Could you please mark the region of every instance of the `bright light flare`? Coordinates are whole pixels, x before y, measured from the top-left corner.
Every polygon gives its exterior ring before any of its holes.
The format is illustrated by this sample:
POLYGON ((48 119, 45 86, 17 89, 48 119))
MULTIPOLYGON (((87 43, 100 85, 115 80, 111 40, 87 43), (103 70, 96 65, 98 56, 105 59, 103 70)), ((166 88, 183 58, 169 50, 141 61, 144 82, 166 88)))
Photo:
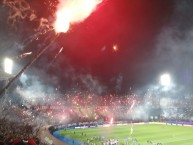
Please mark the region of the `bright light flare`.
POLYGON ((56 14, 56 20, 54 24, 55 30, 57 32, 64 32, 64 33, 68 31, 70 27, 70 24, 75 23, 81 22, 82 21, 88 17, 95 9, 98 4, 102 2, 102 0, 60 0, 56 14))
POLYGON ((12 74, 13 62, 10 58, 5 58, 4 63, 4 71, 9 74, 12 74))
POLYGON ((118 51, 118 46, 117 45, 113 45, 113 51, 116 52, 118 51))
POLYGON ((171 78, 169 74, 163 74, 162 76, 161 74, 160 80, 160 84, 165 87, 169 87, 171 84, 171 78))

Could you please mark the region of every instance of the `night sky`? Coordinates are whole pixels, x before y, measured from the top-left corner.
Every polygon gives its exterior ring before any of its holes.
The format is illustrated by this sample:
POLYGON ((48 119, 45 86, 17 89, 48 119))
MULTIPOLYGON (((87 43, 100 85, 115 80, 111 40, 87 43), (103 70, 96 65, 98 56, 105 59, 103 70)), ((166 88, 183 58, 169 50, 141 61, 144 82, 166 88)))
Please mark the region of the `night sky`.
MULTIPOLYGON (((191 89, 193 82, 193 31, 192 27, 193 21, 193 2, 190 0, 105 0, 85 21, 72 25, 69 31, 60 35, 41 57, 29 68, 24 72, 30 76, 36 76, 42 84, 53 86, 63 92, 70 90, 83 90, 101 94, 104 93, 115 93, 120 94, 129 92, 131 87, 133 90, 142 88, 157 82, 160 74, 166 72, 171 74, 175 83, 191 89), (55 56, 63 46, 63 51, 55 57, 55 56), (117 51, 112 48, 117 46, 117 51)), ((12 57, 17 56, 23 53, 31 51, 35 54, 44 47, 47 43, 51 41, 50 32, 40 36, 37 41, 29 37, 38 33, 37 27, 39 21, 30 21, 28 16, 24 19, 19 19, 12 25, 8 19, 11 15, 9 12, 11 8, 1 3, 0 8, 0 57, 10 56, 12 57)), ((45 0, 27 0, 32 10, 36 12, 37 20, 43 17, 50 20, 53 19, 55 7, 49 7, 50 1, 45 0)), ((32 55, 15 62, 17 67, 16 72, 22 68, 27 62, 34 58, 32 55)))

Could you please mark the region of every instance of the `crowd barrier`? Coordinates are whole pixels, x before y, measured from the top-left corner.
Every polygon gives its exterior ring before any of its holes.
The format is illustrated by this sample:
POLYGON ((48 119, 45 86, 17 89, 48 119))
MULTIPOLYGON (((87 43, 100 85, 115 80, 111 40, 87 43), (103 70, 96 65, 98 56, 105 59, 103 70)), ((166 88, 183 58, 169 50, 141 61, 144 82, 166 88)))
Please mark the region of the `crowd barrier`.
POLYGON ((53 136, 65 143, 65 144, 70 145, 79 145, 82 143, 78 141, 71 138, 66 137, 68 136, 63 136, 59 134, 60 130, 59 131, 55 131, 53 134, 53 136))
POLYGON ((87 124, 73 124, 63 125, 59 125, 52 127, 54 126, 49 127, 49 130, 52 135, 66 144, 71 145, 87 145, 87 143, 83 143, 71 138, 67 137, 68 136, 63 136, 59 134, 60 131, 65 129, 68 130, 82 128, 91 128, 96 127, 99 125, 96 123, 89 123, 87 124))
POLYGON ((167 121, 166 124, 173 125, 182 125, 193 126, 193 122, 189 122, 177 121, 167 121))

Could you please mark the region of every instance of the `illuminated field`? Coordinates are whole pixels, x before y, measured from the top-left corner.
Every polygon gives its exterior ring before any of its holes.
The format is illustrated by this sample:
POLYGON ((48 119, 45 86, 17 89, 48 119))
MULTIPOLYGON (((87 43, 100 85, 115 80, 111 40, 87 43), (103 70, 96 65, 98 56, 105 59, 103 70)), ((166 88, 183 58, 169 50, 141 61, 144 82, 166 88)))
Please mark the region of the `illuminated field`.
MULTIPOLYGON (((102 136, 106 139, 117 139, 119 140, 119 144, 125 145, 126 139, 127 138, 129 137, 136 138, 138 142, 138 144, 143 145, 145 145, 157 143, 162 143, 162 145, 192 145, 193 143, 193 129, 192 127, 188 127, 172 125, 157 125, 148 124, 144 125, 137 125, 133 126, 133 133, 130 137, 130 134, 131 126, 127 125, 128 126, 118 126, 102 127, 92 128, 82 129, 64 130, 60 131, 60 135, 61 134, 68 137, 73 138, 82 142, 87 142, 87 140, 92 138, 95 137, 102 136)), ((94 139, 94 140, 89 142, 89 144, 94 143, 100 145, 101 145, 101 141, 98 139, 94 139)), ((130 141, 129 144, 133 144, 130 141)))

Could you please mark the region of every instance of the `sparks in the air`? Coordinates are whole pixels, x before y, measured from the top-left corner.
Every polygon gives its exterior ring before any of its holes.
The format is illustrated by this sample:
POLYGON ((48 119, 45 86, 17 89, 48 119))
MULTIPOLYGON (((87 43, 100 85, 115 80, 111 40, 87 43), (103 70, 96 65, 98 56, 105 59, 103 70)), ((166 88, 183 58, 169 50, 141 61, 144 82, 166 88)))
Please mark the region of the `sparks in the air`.
POLYGON ((114 52, 118 51, 118 46, 117 45, 113 45, 113 50, 114 52))
POLYGON ((130 108, 130 110, 132 110, 136 103, 136 100, 133 100, 133 102, 130 108))
POLYGON ((63 47, 61 47, 61 50, 60 48, 59 52, 60 54, 63 50, 63 47))
POLYGON ((64 32, 64 33, 68 31, 70 27, 71 24, 80 22, 87 18, 95 9, 98 4, 102 2, 102 0, 60 0, 60 5, 59 3, 58 8, 56 14, 56 20, 54 24, 55 30, 55 31, 59 33, 60 32, 64 32))

